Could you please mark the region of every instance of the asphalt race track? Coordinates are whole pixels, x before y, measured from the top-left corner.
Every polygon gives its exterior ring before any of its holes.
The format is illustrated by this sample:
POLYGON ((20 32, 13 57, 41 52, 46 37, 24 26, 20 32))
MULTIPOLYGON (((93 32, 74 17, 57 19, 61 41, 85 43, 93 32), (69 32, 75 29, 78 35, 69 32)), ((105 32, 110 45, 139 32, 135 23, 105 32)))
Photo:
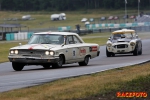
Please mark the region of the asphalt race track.
POLYGON ((100 50, 101 52, 100 56, 96 58, 90 60, 88 66, 79 66, 78 63, 73 64, 65 65, 61 68, 55 69, 45 69, 41 66, 25 66, 23 70, 19 72, 13 70, 10 62, 2 63, 0 65, 0 92, 9 91, 9 90, 21 88, 26 87, 43 84, 43 83, 48 82, 62 78, 63 78, 88 74, 99 72, 110 69, 126 66, 135 64, 140 63, 146 62, 146 61, 150 60, 150 39, 145 39, 147 40, 142 40, 143 46, 143 54, 139 56, 134 56, 131 54, 120 55, 116 55, 116 57, 111 57, 107 58, 105 52, 106 48, 105 46, 101 46, 100 50))

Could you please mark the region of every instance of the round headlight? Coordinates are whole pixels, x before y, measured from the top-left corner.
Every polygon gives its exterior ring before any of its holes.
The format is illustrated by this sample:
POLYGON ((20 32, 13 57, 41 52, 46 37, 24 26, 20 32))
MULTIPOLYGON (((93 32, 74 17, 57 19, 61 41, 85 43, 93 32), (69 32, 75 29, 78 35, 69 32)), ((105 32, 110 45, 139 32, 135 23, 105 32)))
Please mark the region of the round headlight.
POLYGON ((49 51, 45 51, 45 55, 49 55, 49 51))
POLYGON ((54 55, 54 52, 52 51, 50 51, 50 55, 54 55))
POLYGON ((110 47, 113 45, 110 43, 108 43, 107 46, 110 47))
POLYGON ((14 54, 18 54, 18 50, 13 51, 16 53, 14 54))
POLYGON ((12 54, 14 54, 14 51, 12 50, 9 52, 12 54))
POLYGON ((135 43, 133 42, 130 43, 131 46, 135 46, 135 43))

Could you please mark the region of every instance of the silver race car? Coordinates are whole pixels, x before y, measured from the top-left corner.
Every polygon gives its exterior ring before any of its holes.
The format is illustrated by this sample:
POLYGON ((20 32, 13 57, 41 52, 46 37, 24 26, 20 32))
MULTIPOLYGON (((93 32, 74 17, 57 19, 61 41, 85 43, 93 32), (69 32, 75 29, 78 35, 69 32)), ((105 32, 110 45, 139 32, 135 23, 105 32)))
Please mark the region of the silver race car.
POLYGON ((119 30, 112 32, 112 34, 110 38, 109 38, 106 44, 106 56, 108 57, 115 56, 115 54, 122 54, 131 53, 136 56, 139 55, 143 54, 142 53, 142 42, 140 38, 138 38, 138 36, 136 32, 134 31, 136 30, 125 29, 121 29, 123 30, 119 30))

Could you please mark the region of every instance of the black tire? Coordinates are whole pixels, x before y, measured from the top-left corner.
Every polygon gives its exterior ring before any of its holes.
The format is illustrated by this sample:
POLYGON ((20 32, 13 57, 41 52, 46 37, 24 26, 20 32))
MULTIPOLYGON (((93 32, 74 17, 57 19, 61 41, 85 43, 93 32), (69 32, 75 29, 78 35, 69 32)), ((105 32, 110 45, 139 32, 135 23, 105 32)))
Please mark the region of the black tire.
POLYGON ((135 56, 137 56, 139 52, 138 51, 138 46, 137 44, 133 52, 134 57, 135 56))
POLYGON ((50 68, 50 64, 43 64, 43 66, 42 64, 43 68, 48 69, 50 68))
POLYGON ((20 71, 24 68, 25 64, 21 63, 12 62, 12 66, 15 71, 20 71))
POLYGON ((139 52, 137 53, 140 55, 142 55, 142 45, 141 43, 141 47, 139 52))
POLYGON ((59 58, 58 62, 53 64, 52 63, 52 68, 55 68, 62 67, 63 63, 64 63, 64 59, 63 55, 60 55, 59 58))
POLYGON ((139 55, 142 55, 142 47, 139 52, 139 55))
POLYGON ((83 62, 79 62, 77 63, 81 66, 85 66, 88 65, 89 60, 89 56, 85 56, 84 61, 83 62))
POLYGON ((106 55, 107 57, 111 57, 112 53, 107 50, 107 46, 106 49, 106 55))
POLYGON ((112 57, 115 57, 115 53, 111 53, 112 57))

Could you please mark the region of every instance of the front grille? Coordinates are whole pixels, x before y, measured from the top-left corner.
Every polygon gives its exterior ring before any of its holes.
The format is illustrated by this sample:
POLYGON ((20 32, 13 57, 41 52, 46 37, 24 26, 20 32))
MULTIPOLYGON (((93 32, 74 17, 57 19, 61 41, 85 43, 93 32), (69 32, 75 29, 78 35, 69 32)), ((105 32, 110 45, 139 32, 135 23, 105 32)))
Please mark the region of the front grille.
POLYGON ((126 44, 120 44, 113 47, 117 48, 128 48, 128 45, 126 44))
POLYGON ((37 55, 33 54, 29 55, 25 54, 27 55, 23 55, 21 56, 28 57, 41 57, 41 55, 37 55))
POLYGON ((24 55, 44 55, 45 53, 45 51, 43 50, 19 50, 19 54, 24 55))

